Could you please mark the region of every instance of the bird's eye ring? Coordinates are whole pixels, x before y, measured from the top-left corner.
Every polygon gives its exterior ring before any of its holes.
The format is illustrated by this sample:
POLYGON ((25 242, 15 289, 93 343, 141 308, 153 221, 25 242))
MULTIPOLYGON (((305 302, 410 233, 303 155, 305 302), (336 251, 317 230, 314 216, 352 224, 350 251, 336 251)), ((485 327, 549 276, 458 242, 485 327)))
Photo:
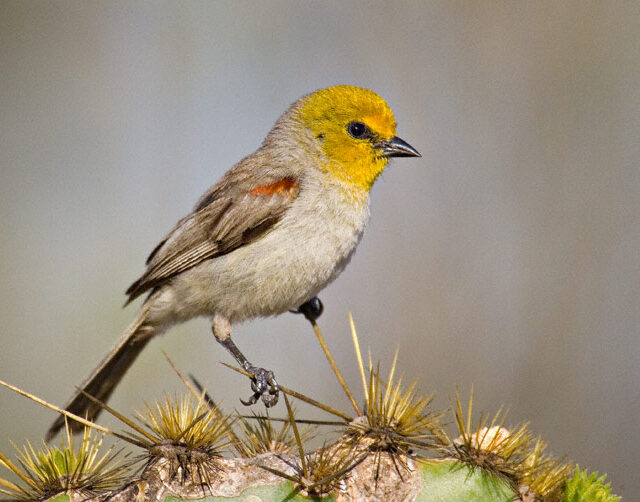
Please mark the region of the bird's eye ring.
POLYGON ((361 139, 365 137, 368 130, 367 126, 363 123, 358 121, 354 121, 349 123, 346 128, 348 133, 354 138, 361 139))

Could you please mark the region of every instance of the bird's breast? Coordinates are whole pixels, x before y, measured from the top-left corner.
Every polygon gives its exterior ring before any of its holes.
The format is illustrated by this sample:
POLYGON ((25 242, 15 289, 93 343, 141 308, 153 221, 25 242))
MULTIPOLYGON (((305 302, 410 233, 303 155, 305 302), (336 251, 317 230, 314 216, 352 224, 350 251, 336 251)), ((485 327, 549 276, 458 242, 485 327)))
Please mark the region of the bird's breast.
POLYGON ((211 316, 217 313, 224 315, 234 322, 254 317, 275 315, 297 307, 315 295, 338 276, 349 262, 361 237, 369 217, 368 197, 357 197, 340 187, 312 186, 303 186, 298 197, 276 225, 259 239, 228 254, 206 261, 175 278, 171 284, 171 293, 177 307, 176 317, 182 319, 203 315, 211 316))

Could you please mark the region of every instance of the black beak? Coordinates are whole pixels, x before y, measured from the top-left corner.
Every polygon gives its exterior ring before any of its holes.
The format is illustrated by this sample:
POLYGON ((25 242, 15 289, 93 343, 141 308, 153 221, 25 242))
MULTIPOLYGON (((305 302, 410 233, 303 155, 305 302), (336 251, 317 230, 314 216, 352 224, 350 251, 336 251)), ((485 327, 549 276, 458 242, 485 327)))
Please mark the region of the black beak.
POLYGON ((375 147, 381 149, 383 157, 421 157, 421 154, 414 148, 396 135, 389 140, 380 142, 375 145, 375 147))

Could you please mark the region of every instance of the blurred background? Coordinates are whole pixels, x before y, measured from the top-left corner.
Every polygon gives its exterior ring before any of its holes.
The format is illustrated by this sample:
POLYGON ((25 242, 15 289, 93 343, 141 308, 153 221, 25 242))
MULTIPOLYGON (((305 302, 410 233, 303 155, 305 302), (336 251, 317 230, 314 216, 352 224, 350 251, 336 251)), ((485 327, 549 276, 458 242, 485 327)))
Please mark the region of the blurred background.
MULTIPOLYGON (((362 343, 387 370, 398 347, 401 372, 425 393, 437 392, 434 409, 451 405, 458 384, 464 397, 474 385, 476 410, 494 413, 500 405, 510 408, 509 423, 529 420, 533 431, 547 438, 552 452, 609 475, 615 494, 639 494, 640 333, 640 12, 635 2, 241 2, 40 2, 3 0, 0 4, 0 377, 61 406, 133 319, 139 302, 123 311, 124 289, 143 272, 146 255, 228 167, 256 148, 281 112, 300 95, 340 82, 369 87, 387 99, 396 114, 399 135, 421 151, 423 158, 395 160, 372 190, 372 220, 354 260, 343 275, 321 295, 326 310, 319 323, 348 381, 357 389, 359 382, 348 327, 348 312, 352 312, 362 343)), ((224 407, 236 407, 248 391, 247 381, 217 363, 231 359, 212 338, 207 320, 201 319, 173 329, 150 344, 109 403, 126 412, 182 386, 159 351, 165 349, 182 370, 198 375, 224 407)), ((235 341, 253 362, 275 370, 279 381, 343 409, 349 409, 308 324, 299 316, 285 315, 235 327, 235 341)), ((0 450, 11 454, 10 442, 39 441, 55 414, 0 388, 0 450)), ((318 415, 300 405, 300 416, 318 415)))

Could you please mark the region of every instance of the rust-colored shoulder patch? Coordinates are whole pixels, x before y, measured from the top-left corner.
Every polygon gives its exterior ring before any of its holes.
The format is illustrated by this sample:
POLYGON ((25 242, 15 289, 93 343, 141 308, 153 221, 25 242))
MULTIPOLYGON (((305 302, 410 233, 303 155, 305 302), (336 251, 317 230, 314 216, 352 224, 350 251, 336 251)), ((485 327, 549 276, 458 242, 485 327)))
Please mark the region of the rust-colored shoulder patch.
POLYGON ((270 195, 279 194, 291 196, 295 196, 299 188, 299 185, 295 179, 290 177, 288 177, 271 184, 259 186, 251 190, 250 193, 256 195, 270 195))

